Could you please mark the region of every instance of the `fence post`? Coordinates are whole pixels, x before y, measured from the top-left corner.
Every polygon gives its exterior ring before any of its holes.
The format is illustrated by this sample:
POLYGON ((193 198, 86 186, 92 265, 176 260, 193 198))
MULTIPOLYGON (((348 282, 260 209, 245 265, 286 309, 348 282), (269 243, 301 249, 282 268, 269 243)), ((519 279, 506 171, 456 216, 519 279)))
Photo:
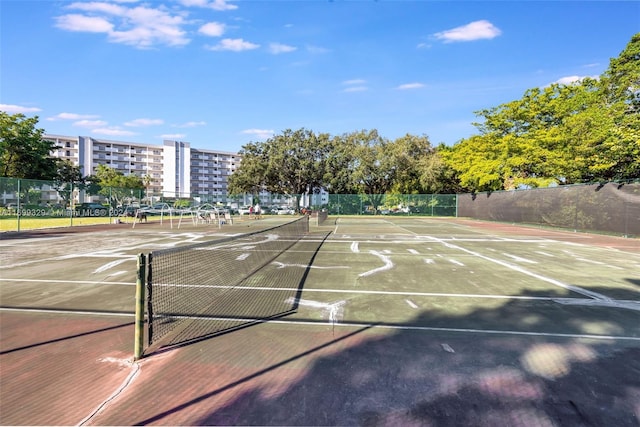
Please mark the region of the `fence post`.
POLYGON ((145 304, 145 282, 146 262, 146 258, 144 254, 140 253, 137 259, 137 270, 136 293, 135 322, 135 335, 134 360, 138 360, 142 357, 144 344, 145 304))
POLYGON ((70 224, 69 222, 70 227, 73 226, 74 206, 75 208, 74 195, 74 188, 73 183, 72 181, 70 189, 69 202, 70 220, 70 224))
POLYGON ((459 198, 459 194, 456 193, 455 196, 455 217, 458 218, 458 214, 459 198))
POLYGON ((17 186, 17 230, 19 233, 20 229, 20 224, 21 204, 21 181, 22 180, 18 179, 17 186))

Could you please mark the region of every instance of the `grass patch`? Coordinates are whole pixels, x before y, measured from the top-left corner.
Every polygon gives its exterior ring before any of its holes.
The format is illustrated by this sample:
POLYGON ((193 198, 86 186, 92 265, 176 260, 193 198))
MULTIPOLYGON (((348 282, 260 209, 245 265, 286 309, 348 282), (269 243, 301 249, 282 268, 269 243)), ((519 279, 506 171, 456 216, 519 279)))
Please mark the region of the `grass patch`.
POLYGON ((13 231, 20 231, 47 228, 51 228, 75 226, 103 224, 113 223, 114 217, 76 217, 72 218, 66 217, 28 217, 6 216, 0 218, 0 232, 13 231))

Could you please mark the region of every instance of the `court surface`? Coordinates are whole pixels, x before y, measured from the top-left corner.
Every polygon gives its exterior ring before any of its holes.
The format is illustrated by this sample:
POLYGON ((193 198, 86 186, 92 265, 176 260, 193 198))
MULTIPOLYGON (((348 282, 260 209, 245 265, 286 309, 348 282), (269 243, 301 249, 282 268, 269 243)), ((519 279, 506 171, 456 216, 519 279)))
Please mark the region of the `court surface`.
MULTIPOLYGON (((545 426, 574 425, 640 426, 640 240, 458 219, 395 217, 330 217, 322 226, 311 223, 309 235, 260 271, 260 286, 239 293, 244 300, 262 301, 265 306, 292 302, 296 310, 268 321, 246 322, 245 326, 203 338, 190 344, 155 350, 133 363, 136 255, 267 228, 291 219, 273 216, 258 220, 245 219, 221 228, 211 225, 128 224, 3 234, 0 238, 2 261, 0 272, 0 422, 4 425, 427 425, 545 426)), ((229 307, 223 316, 234 316, 229 307)))

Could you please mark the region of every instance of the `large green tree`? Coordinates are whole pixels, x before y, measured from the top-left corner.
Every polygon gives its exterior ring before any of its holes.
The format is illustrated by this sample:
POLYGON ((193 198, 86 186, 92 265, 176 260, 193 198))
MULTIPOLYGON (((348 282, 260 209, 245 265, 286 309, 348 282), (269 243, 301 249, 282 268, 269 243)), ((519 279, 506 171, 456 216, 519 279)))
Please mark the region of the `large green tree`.
POLYGON ((310 130, 302 128, 294 131, 290 129, 263 142, 252 143, 245 145, 241 151, 242 161, 239 168, 230 179, 230 192, 236 194, 242 192, 256 194, 262 190, 297 197, 296 207, 299 205, 301 195, 322 187, 325 163, 330 146, 328 134, 316 134, 310 130))
POLYGON ((435 152, 426 135, 418 136, 407 134, 389 144, 389 151, 396 168, 395 176, 392 183, 391 192, 399 194, 415 194, 424 193, 423 179, 421 179, 423 173, 422 169, 429 165, 427 159, 433 156, 435 152))
POLYGON ((111 206, 114 207, 125 205, 128 199, 143 199, 145 186, 143 179, 134 174, 126 175, 119 171, 106 165, 98 165, 96 169, 95 175, 86 178, 87 183, 93 189, 89 192, 97 191, 97 193, 108 198, 111 206))
POLYGON ((449 150, 442 150, 443 158, 459 177, 461 186, 472 191, 511 189, 521 187, 543 187, 552 184, 565 184, 603 180, 620 180, 637 178, 640 174, 640 112, 638 108, 640 93, 640 36, 636 34, 619 57, 611 60, 610 66, 600 79, 587 78, 571 84, 553 84, 547 87, 527 90, 522 98, 499 106, 477 112, 482 121, 476 125, 480 133, 462 141, 449 150))
POLYGON ((51 157, 51 152, 57 148, 54 142, 43 139, 44 130, 36 127, 38 122, 38 116, 28 118, 22 114, 11 115, 0 110, 0 173, 2 177, 8 177, 30 179, 49 180, 55 177, 57 169, 57 159, 51 157))
POLYGON ((63 160, 57 163, 58 165, 53 187, 57 190, 59 196, 63 201, 64 207, 69 206, 72 199, 74 191, 79 189, 83 189, 85 185, 85 180, 82 175, 82 170, 80 166, 75 165, 71 162, 67 160, 63 160))

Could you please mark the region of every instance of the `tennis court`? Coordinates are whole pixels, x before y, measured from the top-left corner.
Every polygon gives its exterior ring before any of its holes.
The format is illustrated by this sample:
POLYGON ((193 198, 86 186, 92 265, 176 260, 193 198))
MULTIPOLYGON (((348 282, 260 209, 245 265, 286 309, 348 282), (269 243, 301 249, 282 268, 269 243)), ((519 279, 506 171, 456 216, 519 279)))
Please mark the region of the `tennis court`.
POLYGON ((265 250, 275 232, 267 231, 251 242, 244 241, 246 234, 278 226, 288 219, 277 217, 239 221, 224 227, 191 226, 174 229, 157 224, 115 225, 71 231, 55 230, 2 236, 0 277, 1 363, 0 416, 2 424, 165 425, 600 425, 637 426, 640 422, 640 240, 460 219, 405 217, 330 217, 321 225, 309 223, 309 231, 263 262, 242 285, 213 284, 219 305, 196 308, 198 299, 185 296, 216 275, 216 251, 233 252, 233 270, 265 250), (184 308, 173 310, 191 321, 180 329, 181 338, 147 348, 143 359, 133 363, 136 260, 139 253, 165 251, 200 243, 201 270, 180 271, 184 308))

